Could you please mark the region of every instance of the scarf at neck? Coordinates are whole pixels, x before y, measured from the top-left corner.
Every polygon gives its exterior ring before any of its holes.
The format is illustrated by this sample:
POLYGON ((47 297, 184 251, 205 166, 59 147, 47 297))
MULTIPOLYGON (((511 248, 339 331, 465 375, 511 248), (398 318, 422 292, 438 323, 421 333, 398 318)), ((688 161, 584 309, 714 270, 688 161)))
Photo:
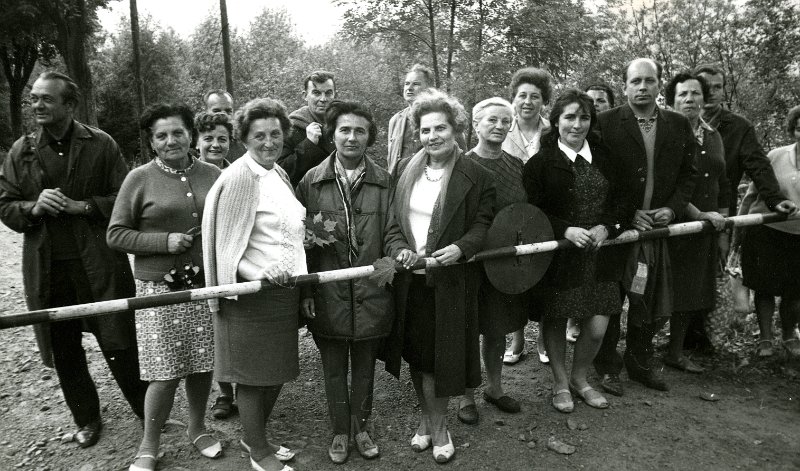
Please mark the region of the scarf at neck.
POLYGON ((338 155, 334 155, 334 169, 338 191, 344 207, 347 226, 346 231, 347 234, 348 256, 351 267, 356 263, 359 253, 353 213, 352 202, 358 194, 363 184, 366 172, 365 156, 362 156, 362 160, 356 168, 351 181, 348 177, 348 174, 339 160, 338 155))

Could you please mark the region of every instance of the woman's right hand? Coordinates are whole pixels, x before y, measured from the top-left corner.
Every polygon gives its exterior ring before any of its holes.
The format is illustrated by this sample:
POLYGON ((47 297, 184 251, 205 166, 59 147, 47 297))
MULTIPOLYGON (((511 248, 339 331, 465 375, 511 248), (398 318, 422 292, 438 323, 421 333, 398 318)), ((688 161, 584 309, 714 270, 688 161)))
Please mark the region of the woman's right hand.
POLYGON ((396 261, 402 264, 405 269, 409 269, 419 260, 419 255, 415 252, 409 249, 402 249, 396 257, 396 261))
POLYGON ((179 233, 169 233, 168 238, 167 245, 167 249, 170 254, 179 254, 183 253, 188 250, 192 246, 193 240, 193 236, 187 234, 179 233))
POLYGON ((580 248, 585 248, 589 247, 593 243, 593 239, 590 231, 579 227, 568 227, 565 232, 565 238, 571 242, 576 246, 580 248))

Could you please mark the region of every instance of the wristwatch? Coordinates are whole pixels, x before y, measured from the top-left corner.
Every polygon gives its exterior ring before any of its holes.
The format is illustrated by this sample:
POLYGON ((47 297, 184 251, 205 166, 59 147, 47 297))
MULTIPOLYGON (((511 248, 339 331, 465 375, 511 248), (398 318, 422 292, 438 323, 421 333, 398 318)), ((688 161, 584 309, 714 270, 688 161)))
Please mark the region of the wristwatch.
POLYGON ((90 202, 86 202, 84 208, 84 214, 88 216, 89 215, 92 213, 93 207, 91 203, 90 202))

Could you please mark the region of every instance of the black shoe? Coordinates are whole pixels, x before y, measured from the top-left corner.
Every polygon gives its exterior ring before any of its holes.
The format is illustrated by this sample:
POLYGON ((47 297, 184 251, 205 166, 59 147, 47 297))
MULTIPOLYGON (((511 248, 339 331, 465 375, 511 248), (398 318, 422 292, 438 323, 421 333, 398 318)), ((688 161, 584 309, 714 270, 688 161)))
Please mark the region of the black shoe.
POLYGON ((649 388, 662 391, 668 391, 669 387, 652 366, 643 366, 637 361, 633 355, 629 355, 625 354, 624 360, 628 376, 631 380, 638 382, 649 388))
POLYGON ((98 442, 102 428, 102 422, 98 419, 82 427, 79 430, 75 435, 75 440, 81 448, 87 448, 93 446, 98 442))
POLYGON ((600 383, 600 387, 606 392, 613 395, 618 396, 623 396, 624 390, 623 386, 618 374, 605 374, 602 379, 600 383))
POLYGON ((460 407, 457 414, 457 418, 463 423, 470 425, 476 425, 479 421, 479 416, 477 408, 475 404, 469 404, 462 407, 460 407))

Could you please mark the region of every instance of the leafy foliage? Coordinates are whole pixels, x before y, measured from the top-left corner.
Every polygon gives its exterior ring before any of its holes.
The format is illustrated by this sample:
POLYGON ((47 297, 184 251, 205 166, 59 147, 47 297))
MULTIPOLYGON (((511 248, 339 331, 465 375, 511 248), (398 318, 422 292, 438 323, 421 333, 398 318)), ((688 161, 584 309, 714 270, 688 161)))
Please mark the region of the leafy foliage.
POLYGON ((304 241, 306 246, 313 246, 324 247, 335 242, 336 240, 334 233, 336 226, 336 221, 324 219, 321 213, 317 213, 310 222, 306 219, 305 239, 304 241))

